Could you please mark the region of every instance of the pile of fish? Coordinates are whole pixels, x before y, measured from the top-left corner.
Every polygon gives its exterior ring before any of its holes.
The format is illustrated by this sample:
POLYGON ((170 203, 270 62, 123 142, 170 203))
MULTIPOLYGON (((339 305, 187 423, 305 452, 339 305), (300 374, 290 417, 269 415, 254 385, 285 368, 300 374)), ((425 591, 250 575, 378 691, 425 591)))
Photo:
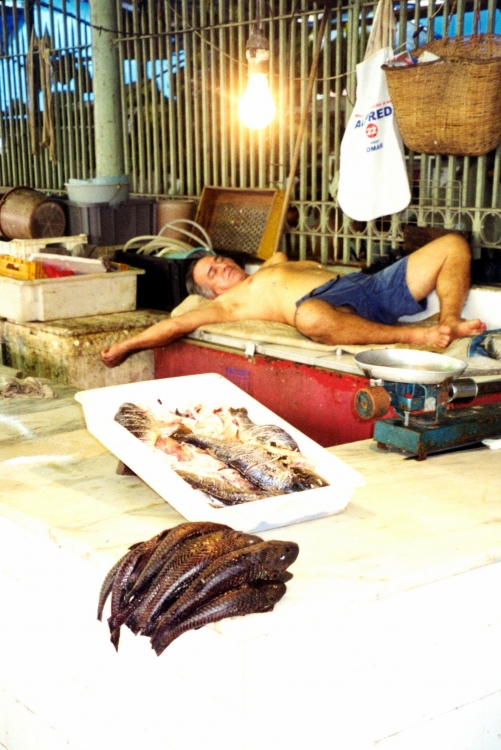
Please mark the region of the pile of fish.
POLYGON ((172 469, 194 488, 204 491, 216 507, 238 504, 269 497, 326 486, 326 481, 315 472, 310 463, 300 452, 296 441, 283 429, 275 425, 257 425, 252 422, 245 408, 219 407, 212 410, 200 404, 182 413, 161 409, 155 417, 150 411, 132 403, 123 403, 114 419, 143 442, 169 456, 172 469))
POLYGON ((270 611, 286 592, 286 584, 293 576, 287 569, 297 558, 300 549, 295 542, 274 540, 264 541, 258 536, 234 530, 227 525, 210 522, 186 522, 160 533, 148 540, 132 545, 124 556, 110 570, 102 584, 98 606, 98 620, 102 619, 105 604, 111 593, 111 612, 108 623, 113 644, 118 651, 121 625, 126 625, 135 633, 150 637, 152 647, 159 656, 169 644, 185 632, 228 617, 270 611))

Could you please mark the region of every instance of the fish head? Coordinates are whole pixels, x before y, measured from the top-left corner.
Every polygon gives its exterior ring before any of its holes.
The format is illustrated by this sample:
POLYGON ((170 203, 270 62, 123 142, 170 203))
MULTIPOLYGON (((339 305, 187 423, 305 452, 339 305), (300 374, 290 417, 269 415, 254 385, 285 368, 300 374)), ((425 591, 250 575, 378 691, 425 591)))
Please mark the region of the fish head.
POLYGON ((297 558, 299 553, 299 547, 297 543, 290 541, 281 542, 282 548, 279 558, 280 563, 286 568, 293 564, 297 558))
POLYGON ((299 547, 297 543, 289 541, 270 540, 263 543, 258 552, 262 569, 267 572, 267 579, 270 580, 280 577, 283 572, 291 565, 295 562, 299 553, 299 547))

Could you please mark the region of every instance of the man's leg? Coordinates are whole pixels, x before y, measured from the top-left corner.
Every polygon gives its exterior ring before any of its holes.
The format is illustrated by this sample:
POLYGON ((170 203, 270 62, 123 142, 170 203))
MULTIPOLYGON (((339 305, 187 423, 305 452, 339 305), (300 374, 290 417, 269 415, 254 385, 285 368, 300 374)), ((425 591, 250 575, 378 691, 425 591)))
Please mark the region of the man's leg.
POLYGON ((302 303, 297 310, 295 324, 299 332, 316 342, 329 345, 384 344, 406 343, 417 345, 434 346, 438 348, 445 348, 452 339, 448 326, 418 327, 403 325, 393 326, 372 322, 352 313, 340 311, 324 301, 315 299, 309 299, 302 303))
POLYGON ((465 321, 461 319, 461 313, 469 290, 471 255, 468 244, 460 235, 450 234, 433 241, 409 256, 407 266, 406 279, 409 290, 417 301, 421 301, 435 289, 440 303, 440 321, 438 325, 429 327, 398 325, 394 326, 371 322, 357 315, 341 311, 324 301, 312 298, 302 303, 297 310, 295 324, 299 331, 316 342, 332 345, 341 344, 406 343, 444 348, 454 339, 482 332, 487 328, 480 320, 465 321))
POLYGON ((450 329, 452 339, 485 331, 485 325, 479 320, 462 321, 461 315, 470 286, 471 251, 467 242, 459 234, 448 234, 433 241, 411 254, 408 259, 406 278, 409 290, 417 301, 421 301, 435 289, 440 303, 440 324, 450 329))

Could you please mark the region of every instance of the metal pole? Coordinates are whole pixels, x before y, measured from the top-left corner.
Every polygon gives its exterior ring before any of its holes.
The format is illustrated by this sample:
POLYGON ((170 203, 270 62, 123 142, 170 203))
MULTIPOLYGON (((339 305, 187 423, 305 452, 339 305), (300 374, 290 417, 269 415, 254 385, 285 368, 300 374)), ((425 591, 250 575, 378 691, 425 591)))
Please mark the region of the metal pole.
POLYGON ((303 103, 299 128, 296 140, 295 147, 286 188, 282 212, 280 219, 274 251, 278 251, 292 189, 294 178, 299 160, 301 145, 306 126, 308 111, 317 70, 322 41, 325 31, 327 20, 329 16, 330 4, 329 0, 326 0, 324 7, 321 24, 317 35, 310 74, 306 93, 303 103))
POLYGON ((104 0, 90 0, 91 18, 92 22, 94 118, 96 164, 96 177, 109 177, 122 174, 124 170, 124 155, 121 129, 122 125, 121 110, 119 56, 114 40, 117 34, 117 16, 115 3, 104 0))

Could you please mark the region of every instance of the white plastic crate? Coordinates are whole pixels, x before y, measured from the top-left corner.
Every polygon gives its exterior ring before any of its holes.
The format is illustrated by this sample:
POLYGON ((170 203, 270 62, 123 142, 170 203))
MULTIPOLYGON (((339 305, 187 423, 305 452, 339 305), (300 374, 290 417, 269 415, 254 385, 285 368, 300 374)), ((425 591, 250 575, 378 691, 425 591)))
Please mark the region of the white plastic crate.
POLYGON ((80 235, 34 239, 15 239, 8 241, 0 241, 0 254, 10 255, 17 258, 24 259, 28 259, 34 253, 49 251, 53 247, 63 247, 71 254, 77 248, 82 245, 87 244, 88 239, 86 234, 78 234, 80 235))
POLYGON ((118 312, 132 311, 136 309, 137 288, 137 276, 144 273, 143 269, 132 269, 109 273, 93 272, 80 275, 24 281, 0 276, 0 316, 14 322, 45 321, 97 315, 118 312))
POLYGON ((104 445, 149 485, 164 499, 190 521, 218 521, 244 531, 259 531, 340 513, 346 508, 356 488, 364 484, 363 477, 337 457, 300 432, 222 376, 210 373, 126 384, 78 392, 74 397, 82 404, 88 430, 104 445), (155 413, 159 408, 159 400, 163 409, 184 411, 189 405, 202 403, 211 409, 221 406, 246 407, 251 419, 258 424, 275 424, 285 429, 298 443, 301 453, 313 463, 313 469, 330 484, 325 487, 267 498, 233 506, 214 508, 203 492, 194 489, 170 468, 169 458, 142 442, 113 419, 122 403, 132 402, 155 413))

